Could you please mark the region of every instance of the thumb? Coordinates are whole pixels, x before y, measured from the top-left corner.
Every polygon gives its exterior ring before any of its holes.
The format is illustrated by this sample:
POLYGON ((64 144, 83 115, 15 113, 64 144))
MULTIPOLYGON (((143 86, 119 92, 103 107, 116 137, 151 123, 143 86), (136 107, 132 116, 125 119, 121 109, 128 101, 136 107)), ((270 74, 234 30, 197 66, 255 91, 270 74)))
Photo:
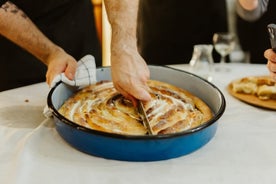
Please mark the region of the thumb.
POLYGON ((132 94, 133 94, 135 98, 143 101, 147 101, 151 100, 151 96, 149 92, 149 89, 145 89, 144 86, 137 86, 137 88, 133 88, 132 94))

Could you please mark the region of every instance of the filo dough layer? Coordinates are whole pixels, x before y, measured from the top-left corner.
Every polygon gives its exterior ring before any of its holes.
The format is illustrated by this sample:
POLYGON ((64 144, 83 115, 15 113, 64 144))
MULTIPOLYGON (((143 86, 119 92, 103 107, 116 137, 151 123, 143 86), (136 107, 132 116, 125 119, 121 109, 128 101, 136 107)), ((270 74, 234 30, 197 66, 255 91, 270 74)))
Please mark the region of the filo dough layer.
MULTIPOLYGON (((139 115, 137 108, 127 99, 122 96, 114 87, 112 81, 102 81, 89 86, 79 91, 65 102, 59 110, 60 113, 68 119, 82 126, 100 131, 119 134, 136 135, 143 135, 147 134, 147 130, 143 125, 142 120, 139 115)), ((212 118, 213 114, 208 105, 199 98, 185 90, 164 82, 149 79, 148 84, 150 90, 151 100, 148 102, 143 102, 145 110, 154 134, 169 134, 183 131, 202 125, 212 118)))

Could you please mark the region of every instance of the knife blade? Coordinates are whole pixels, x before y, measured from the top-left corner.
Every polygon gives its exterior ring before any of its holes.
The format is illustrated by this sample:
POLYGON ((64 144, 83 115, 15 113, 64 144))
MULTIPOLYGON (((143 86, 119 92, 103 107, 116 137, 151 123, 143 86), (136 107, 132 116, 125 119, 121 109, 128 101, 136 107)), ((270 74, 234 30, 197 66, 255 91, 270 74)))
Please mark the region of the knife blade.
POLYGON ((138 100, 138 112, 142 120, 144 127, 146 128, 149 135, 153 135, 153 131, 150 125, 145 109, 143 104, 142 101, 138 100))
POLYGON ((275 53, 276 51, 276 25, 274 24, 269 24, 267 27, 268 30, 270 43, 272 48, 275 53))

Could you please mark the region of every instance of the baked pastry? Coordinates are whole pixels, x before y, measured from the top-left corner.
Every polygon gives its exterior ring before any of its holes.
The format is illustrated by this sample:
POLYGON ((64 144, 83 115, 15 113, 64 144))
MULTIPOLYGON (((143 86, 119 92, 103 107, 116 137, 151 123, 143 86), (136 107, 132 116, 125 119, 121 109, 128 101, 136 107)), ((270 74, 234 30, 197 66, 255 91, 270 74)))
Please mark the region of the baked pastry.
MULTIPOLYGON (((143 135, 147 134, 147 130, 143 125, 142 120, 139 115, 138 111, 129 100, 123 97, 114 87, 112 82, 108 81, 102 81, 92 85, 91 85, 79 91, 65 102, 59 110, 60 113, 68 119, 82 126, 101 131, 120 134, 137 135, 143 135)), ((148 102, 143 102, 144 107, 154 134, 167 134, 179 132, 196 127, 206 122, 211 119, 213 115, 209 107, 200 99, 187 91, 167 83, 151 80, 148 83, 152 100, 148 102)))
POLYGON ((251 77, 245 77, 238 80, 233 81, 232 84, 232 88, 233 92, 238 93, 242 93, 252 95, 258 96, 257 97, 262 100, 276 99, 276 82, 272 80, 269 76, 253 76, 251 77))

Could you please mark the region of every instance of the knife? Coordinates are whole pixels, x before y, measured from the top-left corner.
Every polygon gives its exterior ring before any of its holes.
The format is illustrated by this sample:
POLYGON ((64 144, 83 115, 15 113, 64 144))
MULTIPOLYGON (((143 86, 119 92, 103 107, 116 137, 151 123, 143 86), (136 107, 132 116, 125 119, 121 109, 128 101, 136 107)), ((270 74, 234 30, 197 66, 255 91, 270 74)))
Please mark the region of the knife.
POLYGON ((269 35, 270 43, 273 51, 276 52, 276 24, 269 24, 267 27, 269 35))
POLYGON ((143 104, 142 101, 138 100, 138 112, 142 120, 144 127, 146 128, 149 135, 153 135, 153 131, 150 125, 145 109, 143 104))

